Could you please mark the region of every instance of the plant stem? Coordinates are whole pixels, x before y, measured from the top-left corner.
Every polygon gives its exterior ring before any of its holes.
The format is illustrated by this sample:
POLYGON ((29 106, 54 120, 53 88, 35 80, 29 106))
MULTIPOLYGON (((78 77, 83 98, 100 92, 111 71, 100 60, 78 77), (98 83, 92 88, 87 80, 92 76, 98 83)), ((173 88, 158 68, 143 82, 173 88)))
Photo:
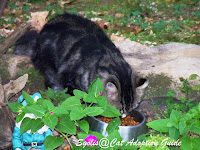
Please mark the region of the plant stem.
POLYGON ((60 134, 66 138, 71 148, 73 148, 73 147, 70 141, 69 140, 68 136, 66 136, 63 132, 56 128, 54 129, 57 130, 60 134))
POLYGON ((92 103, 87 107, 89 107, 94 103, 92 103))

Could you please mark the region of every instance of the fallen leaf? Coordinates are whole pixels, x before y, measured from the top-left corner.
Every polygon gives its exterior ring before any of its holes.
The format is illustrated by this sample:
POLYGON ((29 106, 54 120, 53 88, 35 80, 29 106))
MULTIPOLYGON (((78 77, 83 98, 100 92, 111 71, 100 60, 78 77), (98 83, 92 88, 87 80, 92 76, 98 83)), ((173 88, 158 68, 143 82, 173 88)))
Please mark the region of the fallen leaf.
POLYGON ((142 30, 139 25, 129 25, 131 26, 127 26, 125 29, 125 31, 126 33, 137 34, 142 31, 142 30))
POLYGON ((144 18, 148 17, 149 13, 147 12, 143 12, 145 13, 141 13, 140 16, 144 18))
POLYGON ((10 14, 11 10, 7 8, 6 7, 3 11, 3 14, 10 14))
POLYGON ((118 17, 124 17, 125 15, 120 13, 116 13, 115 16, 116 17, 120 18, 118 17))
POLYGON ((71 150, 70 145, 66 145, 68 146, 64 147, 64 150, 71 150))
POLYGON ((180 28, 184 29, 186 28, 182 25, 180 25, 180 28))
POLYGON ((100 16, 105 15, 109 14, 108 13, 107 11, 97 12, 92 11, 92 14, 100 16))
POLYGON ((192 6, 196 4, 192 2, 191 2, 187 3, 192 6))
POLYGON ((97 24, 102 28, 104 29, 108 29, 109 23, 107 23, 106 24, 105 19, 97 18, 92 18, 91 20, 97 24))
POLYGON ((5 94, 5 98, 7 102, 9 99, 10 98, 14 95, 21 91, 25 86, 27 81, 28 81, 28 74, 26 74, 22 76, 15 80, 10 80, 10 82, 4 85, 3 86, 3 87, 5 94))
POLYGON ((32 94, 29 88, 28 87, 27 92, 30 96, 31 94, 32 96, 32 94))
POLYGON ((11 13, 13 14, 17 14, 21 15, 23 11, 21 10, 19 10, 13 9, 11 13))
POLYGON ((61 5, 65 6, 63 5, 68 5, 72 3, 73 1, 74 0, 70 0, 66 1, 62 1, 61 4, 61 5))
POLYGON ((33 28, 34 27, 39 33, 40 31, 43 27, 45 23, 46 25, 47 20, 46 19, 47 15, 48 17, 49 11, 44 11, 42 12, 37 12, 31 13, 31 19, 27 22, 30 22, 33 28))
POLYGON ((112 41, 118 41, 116 42, 123 41, 125 38, 123 36, 119 36, 114 34, 113 33, 110 37, 112 41))
POLYGON ((0 29, 0 35, 2 36, 6 36, 6 37, 11 34, 14 30, 0 29))

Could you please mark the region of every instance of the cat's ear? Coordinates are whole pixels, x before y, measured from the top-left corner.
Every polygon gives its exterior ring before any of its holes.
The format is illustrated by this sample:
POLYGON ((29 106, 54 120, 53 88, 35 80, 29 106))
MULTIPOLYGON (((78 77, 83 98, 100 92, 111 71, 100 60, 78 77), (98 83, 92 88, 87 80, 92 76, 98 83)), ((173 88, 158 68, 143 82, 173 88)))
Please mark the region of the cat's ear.
POLYGON ((136 80, 136 86, 135 90, 136 92, 135 99, 134 103, 137 104, 141 102, 142 98, 142 97, 144 94, 145 89, 148 85, 149 84, 147 79, 143 78, 141 78, 137 77, 136 80))
POLYGON ((105 86, 105 89, 104 93, 107 98, 111 100, 114 100, 118 98, 118 93, 119 95, 118 90, 115 84, 111 82, 107 82, 105 86))

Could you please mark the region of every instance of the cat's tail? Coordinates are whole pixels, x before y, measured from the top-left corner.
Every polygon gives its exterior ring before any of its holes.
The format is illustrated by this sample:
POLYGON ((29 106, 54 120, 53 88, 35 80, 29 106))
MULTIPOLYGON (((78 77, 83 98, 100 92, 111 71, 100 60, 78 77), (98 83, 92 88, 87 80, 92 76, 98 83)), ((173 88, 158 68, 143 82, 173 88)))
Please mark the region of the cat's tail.
POLYGON ((24 55, 32 57, 34 54, 34 50, 36 43, 36 39, 38 38, 39 34, 38 35, 37 31, 33 30, 31 31, 30 31, 24 35, 19 39, 17 41, 14 48, 14 53, 17 55, 24 55))

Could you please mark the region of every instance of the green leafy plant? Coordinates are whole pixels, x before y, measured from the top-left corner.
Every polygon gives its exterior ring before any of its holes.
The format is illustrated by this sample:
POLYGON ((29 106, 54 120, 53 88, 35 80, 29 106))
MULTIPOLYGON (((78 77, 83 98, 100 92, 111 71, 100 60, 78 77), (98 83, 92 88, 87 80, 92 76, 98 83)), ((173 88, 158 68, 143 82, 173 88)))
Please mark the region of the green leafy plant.
MULTIPOLYGON (((94 135, 98 137, 98 138, 103 137, 100 133, 89 131, 89 126, 88 122, 82 119, 87 116, 95 116, 100 115, 108 117, 116 117, 121 115, 117 109, 112 106, 108 105, 107 99, 102 95, 104 90, 103 84, 99 78, 98 78, 89 86, 88 93, 78 90, 73 91, 74 96, 70 96, 64 93, 68 90, 62 92, 58 91, 55 93, 50 87, 47 92, 41 92, 44 96, 36 102, 33 99, 30 95, 23 91, 22 94, 27 103, 27 106, 24 106, 20 103, 15 102, 11 103, 8 103, 9 108, 15 113, 20 113, 16 118, 16 122, 22 121, 20 134, 21 134, 31 129, 31 134, 41 128, 44 124, 48 126, 51 130, 55 130, 59 132, 62 136, 60 137, 48 136, 45 141, 44 145, 46 150, 50 150, 54 149, 62 144, 65 137, 72 148, 72 145, 68 139, 69 136, 77 134, 76 123, 83 130, 77 136, 81 137, 89 135, 94 135), (37 119, 25 118, 24 117, 26 113, 31 113, 38 117, 37 119)), ((111 137, 116 136, 120 137, 117 131, 114 132, 112 128, 108 132, 111 137)))
MULTIPOLYGON (((181 142, 181 147, 179 147, 183 150, 191 149, 195 150, 199 149, 200 135, 200 103, 193 103, 189 101, 188 97, 189 91, 190 93, 192 89, 195 90, 199 90, 199 84, 195 85, 192 87, 189 86, 189 84, 188 80, 180 79, 183 84, 183 86, 179 88, 185 95, 186 97, 180 99, 181 103, 176 105, 174 103, 170 103, 174 101, 173 100, 174 93, 170 91, 167 95, 169 97, 166 101, 166 103, 169 108, 166 113, 169 113, 169 117, 165 119, 154 120, 154 121, 147 123, 147 126, 165 135, 165 138, 168 137, 175 140, 180 140, 181 142)), ((193 74, 189 77, 189 80, 193 80, 200 76, 197 76, 199 75, 193 74)))

